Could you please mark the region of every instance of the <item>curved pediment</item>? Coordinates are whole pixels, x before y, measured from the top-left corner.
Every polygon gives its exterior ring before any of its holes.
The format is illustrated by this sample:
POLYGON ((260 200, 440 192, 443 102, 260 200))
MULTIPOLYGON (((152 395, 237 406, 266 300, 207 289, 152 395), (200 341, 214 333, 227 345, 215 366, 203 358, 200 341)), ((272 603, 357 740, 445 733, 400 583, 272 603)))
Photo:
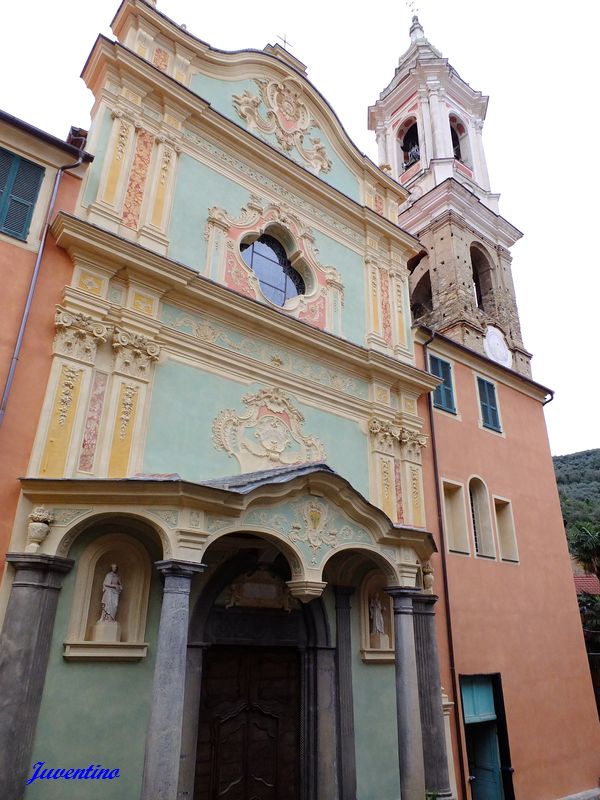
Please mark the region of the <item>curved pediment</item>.
POLYGON ((264 50, 221 51, 197 38, 142 0, 124 0, 112 24, 112 29, 121 43, 190 90, 215 110, 357 202, 363 203, 362 183, 368 173, 371 182, 387 184, 402 196, 402 189, 391 182, 352 142, 331 106, 306 77, 304 65, 280 46, 267 45, 264 50))

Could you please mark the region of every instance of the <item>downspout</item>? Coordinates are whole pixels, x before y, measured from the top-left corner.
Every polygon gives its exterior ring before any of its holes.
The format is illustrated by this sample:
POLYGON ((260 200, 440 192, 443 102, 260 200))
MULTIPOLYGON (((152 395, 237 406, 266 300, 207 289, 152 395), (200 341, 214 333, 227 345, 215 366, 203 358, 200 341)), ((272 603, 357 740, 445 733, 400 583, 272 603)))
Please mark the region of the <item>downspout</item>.
POLYGON ((78 160, 74 163, 65 165, 58 168, 55 178, 52 193, 46 215, 41 239, 37 254, 24 309, 22 315, 17 338, 0 404, 0 426, 3 421, 22 345, 26 327, 38 279, 52 214, 54 207, 62 174, 81 165, 85 153, 80 149, 78 160))
MULTIPOLYGON (((462 721, 460 716, 459 707, 460 688, 456 668, 448 581, 446 539, 444 525, 444 519, 441 498, 441 489, 439 475, 433 404, 433 396, 431 391, 428 396, 428 405, 436 496, 436 503, 440 536, 440 553, 442 565, 443 581, 443 590, 446 613, 445 613, 451 676, 454 694, 454 714, 458 748, 461 787, 464 800, 468 797, 463 749, 462 721)), ((423 345, 426 371, 429 365, 428 347, 435 338, 436 333, 432 332, 431 336, 423 345)))

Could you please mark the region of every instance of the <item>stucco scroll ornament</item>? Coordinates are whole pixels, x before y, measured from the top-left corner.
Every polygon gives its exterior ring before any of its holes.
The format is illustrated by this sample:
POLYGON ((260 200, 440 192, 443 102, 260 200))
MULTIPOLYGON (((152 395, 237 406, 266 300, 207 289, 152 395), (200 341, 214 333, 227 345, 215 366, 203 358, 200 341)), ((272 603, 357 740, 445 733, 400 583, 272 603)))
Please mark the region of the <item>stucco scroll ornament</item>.
POLYGON ((27 544, 25 548, 25 553, 36 553, 47 536, 50 531, 50 526, 54 520, 53 514, 42 505, 34 508, 29 517, 30 522, 28 525, 27 540, 27 544))
POLYGON ((108 326, 86 314, 70 311, 61 306, 57 306, 55 317, 56 334, 54 341, 54 352, 86 363, 93 364, 95 360, 98 344, 105 342, 109 332, 108 326))
POLYGON ((255 394, 247 394, 242 399, 247 408, 246 413, 239 414, 232 410, 222 410, 213 422, 213 441, 217 449, 223 450, 238 460, 243 472, 283 465, 289 465, 324 460, 325 452, 322 444, 316 437, 305 435, 302 429, 304 417, 279 387, 268 387, 255 394))
POLYGON ((282 81, 263 79, 255 79, 260 95, 252 95, 247 89, 242 95, 233 95, 233 105, 237 113, 246 123, 250 131, 255 130, 263 134, 275 134, 278 143, 284 152, 290 152, 295 148, 316 174, 330 172, 332 165, 324 146, 319 138, 311 138, 308 133, 316 126, 316 122, 302 99, 303 90, 301 84, 292 78, 287 78, 282 81), (261 113, 261 107, 264 103, 265 117, 261 113))
POLYGON ((433 593, 434 575, 434 571, 429 560, 428 560, 421 563, 422 576, 423 586, 423 590, 427 593, 433 593))
POLYGON ((316 565, 318 552, 323 546, 334 548, 337 543, 338 530, 331 527, 329 520, 330 508, 315 498, 304 503, 297 512, 296 519, 292 525, 289 537, 292 542, 305 542, 312 551, 311 564, 316 565))
POLYGON ((208 240, 211 226, 219 227, 225 231, 229 231, 230 227, 246 227, 253 226, 265 212, 260 198, 256 195, 251 195, 249 201, 242 208, 238 217, 230 216, 226 210, 217 206, 210 207, 208 211, 208 216, 204 236, 208 240))
POLYGON ((113 335, 112 345, 115 353, 115 371, 143 380, 149 380, 151 364, 159 359, 160 348, 154 341, 141 335, 130 332, 120 328, 115 328, 113 335))

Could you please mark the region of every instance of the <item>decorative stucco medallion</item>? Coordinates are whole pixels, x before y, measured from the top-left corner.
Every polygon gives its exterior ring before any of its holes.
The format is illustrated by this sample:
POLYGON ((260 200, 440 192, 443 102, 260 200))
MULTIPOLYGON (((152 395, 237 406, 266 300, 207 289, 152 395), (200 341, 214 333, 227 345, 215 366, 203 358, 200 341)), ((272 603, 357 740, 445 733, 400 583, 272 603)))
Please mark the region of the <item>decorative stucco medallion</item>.
POLYGON ((295 149, 316 175, 331 171, 332 163, 320 138, 310 138, 309 132, 318 125, 302 99, 303 89, 300 83, 291 77, 280 82, 275 80, 255 79, 260 95, 252 95, 247 89, 242 95, 233 95, 233 105, 240 118, 245 121, 250 131, 255 130, 265 135, 274 134, 281 149, 287 153, 295 149), (264 104, 265 115, 261 115, 261 108, 264 104))
POLYGON ((217 449, 223 450, 237 459, 243 472, 324 460, 326 456, 323 445, 316 437, 305 435, 302 429, 304 417, 279 387, 268 387, 255 394, 247 394, 242 399, 248 409, 244 415, 231 410, 223 410, 213 422, 213 441, 217 449))

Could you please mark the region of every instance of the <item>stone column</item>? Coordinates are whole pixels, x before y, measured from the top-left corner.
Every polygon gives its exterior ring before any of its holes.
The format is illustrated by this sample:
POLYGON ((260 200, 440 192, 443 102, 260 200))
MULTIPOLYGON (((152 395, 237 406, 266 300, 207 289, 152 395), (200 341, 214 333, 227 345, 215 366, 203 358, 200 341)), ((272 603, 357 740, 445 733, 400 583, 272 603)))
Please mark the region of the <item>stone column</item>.
POLYGON ((41 702, 58 599, 63 576, 74 565, 72 560, 50 555, 9 553, 6 559, 16 570, 7 607, 0 643, 0 797, 18 800, 24 795, 26 780, 31 770, 30 756, 41 702))
POLYGON ((351 610, 350 598, 354 591, 353 587, 335 586, 336 610, 337 668, 340 733, 340 800, 356 800, 356 768, 352 673, 351 610))
POLYGON ((314 713, 317 717, 316 732, 316 780, 314 790, 310 786, 308 796, 317 800, 339 800, 339 794, 337 760, 337 735, 336 714, 337 698, 335 652, 334 648, 326 647, 317 647, 314 652, 316 663, 316 679, 314 689, 314 713))
POLYGON ((413 617, 413 598, 416 594, 415 590, 398 587, 389 587, 385 590, 393 597, 395 643, 395 668, 399 765, 401 796, 403 800, 422 800, 425 796, 425 784, 419 697, 413 617))
POLYGON ((205 566, 197 563, 173 560, 157 561, 156 566, 164 577, 163 599, 156 650, 156 657, 152 696, 152 702, 147 734, 141 800, 176 800, 179 774, 184 702, 190 590, 193 575, 204 570, 205 566))
POLYGON ((425 776, 425 784, 428 792, 435 792, 439 798, 453 798, 449 779, 441 689, 439 661, 435 625, 435 615, 434 606, 437 601, 437 596, 429 594, 421 594, 413 598, 414 622, 420 709, 422 729, 425 776))

